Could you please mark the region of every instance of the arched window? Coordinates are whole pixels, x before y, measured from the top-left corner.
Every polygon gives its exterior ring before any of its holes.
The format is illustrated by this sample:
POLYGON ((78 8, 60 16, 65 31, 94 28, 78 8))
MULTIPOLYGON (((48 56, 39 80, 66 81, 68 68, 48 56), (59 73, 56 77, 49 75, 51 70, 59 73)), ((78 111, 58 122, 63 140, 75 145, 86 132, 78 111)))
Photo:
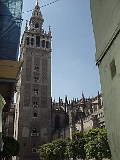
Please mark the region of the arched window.
POLYGON ((38 103, 35 99, 33 102, 33 107, 38 107, 38 103))
POLYGON ((37 133, 37 132, 36 128, 33 128, 33 133, 37 133))
POLYGON ((34 45, 34 38, 31 38, 31 45, 34 45))
POLYGON ((55 117, 55 129, 59 129, 60 127, 60 117, 61 116, 57 115, 55 117))
POLYGON ((26 40, 26 44, 29 45, 29 37, 27 37, 26 40))
POLYGON ((94 105, 94 111, 97 111, 97 105, 94 105))
POLYGON ((36 23, 35 26, 35 28, 39 28, 39 23, 36 23))
POLYGON ((49 48, 49 41, 46 41, 46 48, 49 48))
POLYGON ((40 36, 36 36, 36 46, 39 47, 40 47, 40 36))
POLYGON ((35 65, 35 71, 39 71, 39 66, 37 65, 35 65))
POLYGON ((39 91, 38 92, 38 88, 34 88, 33 91, 33 93, 37 95, 39 91))
POLYGON ((45 45, 45 40, 42 40, 42 46, 44 49, 45 45))
POLYGON ((39 77, 37 76, 38 75, 34 76, 34 82, 38 82, 39 81, 39 77))
POLYGON ((34 117, 37 117, 37 113, 34 113, 34 117))

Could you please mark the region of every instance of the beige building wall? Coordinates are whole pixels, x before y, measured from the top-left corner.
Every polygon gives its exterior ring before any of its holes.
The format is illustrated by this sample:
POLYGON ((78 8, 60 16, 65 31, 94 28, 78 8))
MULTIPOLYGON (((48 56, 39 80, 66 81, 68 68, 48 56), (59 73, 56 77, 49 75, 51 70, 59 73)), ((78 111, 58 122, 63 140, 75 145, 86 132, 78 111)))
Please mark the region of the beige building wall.
POLYGON ((119 152, 120 144, 120 97, 119 99, 120 91, 120 33, 119 35, 120 29, 120 1, 118 0, 91 0, 91 11, 92 15, 93 27, 95 37, 96 49, 96 61, 99 67, 100 78, 101 84, 102 89, 103 101, 105 108, 105 120, 108 136, 110 146, 112 154, 112 160, 119 160, 120 158, 120 150, 119 152))

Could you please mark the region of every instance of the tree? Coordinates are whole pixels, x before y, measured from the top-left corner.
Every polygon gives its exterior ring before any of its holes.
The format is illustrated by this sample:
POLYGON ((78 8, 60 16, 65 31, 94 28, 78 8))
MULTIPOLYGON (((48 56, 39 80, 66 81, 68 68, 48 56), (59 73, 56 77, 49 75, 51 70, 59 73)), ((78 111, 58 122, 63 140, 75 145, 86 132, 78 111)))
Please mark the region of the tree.
POLYGON ((92 129, 87 132, 85 132, 85 138, 86 142, 85 146, 86 154, 87 159, 90 159, 95 158, 97 160, 102 160, 104 158, 109 158, 109 159, 111 158, 111 154, 109 146, 107 137, 107 133, 105 129, 101 129, 97 128, 96 129, 92 129))
POLYGON ((96 129, 92 129, 86 132, 80 131, 81 132, 77 131, 73 134, 72 140, 68 139, 70 138, 64 139, 59 139, 52 141, 52 143, 45 144, 41 146, 40 147, 38 151, 40 158, 40 159, 49 160, 69 158, 77 159, 75 158, 86 159, 84 158, 90 159, 94 158, 97 160, 101 160, 104 158, 111 158, 111 154, 110 149, 108 143, 107 135, 106 130, 97 128, 96 129))
POLYGON ((85 159, 86 155, 84 147, 85 145, 85 141, 84 136, 82 131, 78 132, 80 131, 76 131, 73 135, 72 140, 68 142, 67 149, 69 157, 70 158, 76 159, 77 158, 85 159))
POLYGON ((66 148, 68 140, 69 139, 58 139, 54 140, 50 143, 45 144, 39 147, 38 152, 40 159, 49 160, 59 159, 63 159, 67 157, 69 155, 65 154, 68 152, 66 152, 66 148))
POLYGON ((40 159, 49 160, 55 159, 54 158, 53 152, 54 148, 53 143, 48 143, 46 144, 45 144, 39 147, 38 152, 40 159))
POLYGON ((63 159, 67 157, 66 151, 67 141, 66 139, 58 139, 56 140, 55 140, 52 142, 54 146, 53 154, 55 155, 55 158, 59 159, 63 159))
POLYGON ((20 149, 20 145, 19 142, 12 137, 6 136, 8 137, 3 137, 3 141, 4 145, 3 146, 3 150, 0 154, 1 157, 4 158, 8 159, 9 158, 13 156, 19 155, 18 154, 20 149))

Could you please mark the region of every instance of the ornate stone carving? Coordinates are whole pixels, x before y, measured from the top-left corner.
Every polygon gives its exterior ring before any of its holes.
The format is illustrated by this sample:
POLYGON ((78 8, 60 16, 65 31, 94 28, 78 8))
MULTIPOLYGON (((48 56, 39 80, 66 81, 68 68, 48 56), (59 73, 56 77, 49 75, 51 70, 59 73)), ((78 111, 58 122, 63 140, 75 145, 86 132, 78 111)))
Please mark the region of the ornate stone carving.
POLYGON ((25 88, 24 92, 25 94, 24 105, 25 107, 29 107, 30 105, 30 98, 31 88, 31 84, 25 84, 25 88))
POLYGON ((41 106, 43 107, 47 107, 47 86, 44 86, 44 84, 41 88, 41 106))
POLYGON ((31 77, 31 67, 32 61, 32 57, 27 57, 26 64, 26 80, 29 81, 31 77))

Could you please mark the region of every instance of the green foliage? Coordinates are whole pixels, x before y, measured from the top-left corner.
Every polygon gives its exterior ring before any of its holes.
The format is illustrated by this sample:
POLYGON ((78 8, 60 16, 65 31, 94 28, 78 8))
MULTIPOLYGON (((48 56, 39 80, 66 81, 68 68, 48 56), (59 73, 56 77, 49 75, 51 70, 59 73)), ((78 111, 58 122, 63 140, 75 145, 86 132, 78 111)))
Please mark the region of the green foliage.
POLYGON ((10 136, 6 137, 3 137, 3 144, 4 142, 3 148, 3 152, 0 153, 0 156, 3 158, 10 158, 10 157, 18 155, 20 149, 20 145, 19 142, 12 137, 8 137, 10 136))
POLYGON ((102 160, 104 158, 111 158, 111 154, 108 142, 106 130, 105 129, 101 129, 97 128, 96 129, 92 129, 85 133, 85 138, 86 142, 85 146, 86 154, 87 159, 96 158, 98 160, 102 160))
POLYGON ((61 158, 65 158, 66 156, 66 148, 68 140, 64 139, 57 139, 53 141, 51 142, 53 143, 48 143, 43 145, 39 147, 38 152, 40 159, 48 160, 52 160, 58 158, 58 159, 61 158))
POLYGON ((70 143, 67 144, 67 149, 69 157, 72 158, 78 158, 85 159, 86 156, 84 147, 85 143, 85 141, 84 136, 82 130, 81 132, 77 131, 73 134, 72 140, 68 142, 70 143))
POLYGON ((40 159, 48 160, 52 160, 54 157, 53 153, 54 147, 52 143, 48 143, 46 144, 45 144, 39 147, 38 152, 40 159))
POLYGON ((106 131, 107 130, 95 128, 97 129, 92 129, 87 132, 80 132, 78 131, 73 134, 72 140, 68 139, 59 139, 52 141, 52 143, 45 144, 39 147, 38 152, 39 155, 41 160, 43 159, 46 160, 62 159, 66 158, 70 158, 77 159, 75 158, 86 159, 84 158, 90 159, 94 158, 98 160, 102 160, 104 158, 111 158, 111 154, 110 149, 108 143, 107 135, 106 131))
POLYGON ((58 139, 56 140, 55 140, 52 142, 54 146, 53 154, 56 156, 54 157, 60 159, 61 158, 65 158, 67 156, 66 152, 67 140, 65 139, 58 139))

